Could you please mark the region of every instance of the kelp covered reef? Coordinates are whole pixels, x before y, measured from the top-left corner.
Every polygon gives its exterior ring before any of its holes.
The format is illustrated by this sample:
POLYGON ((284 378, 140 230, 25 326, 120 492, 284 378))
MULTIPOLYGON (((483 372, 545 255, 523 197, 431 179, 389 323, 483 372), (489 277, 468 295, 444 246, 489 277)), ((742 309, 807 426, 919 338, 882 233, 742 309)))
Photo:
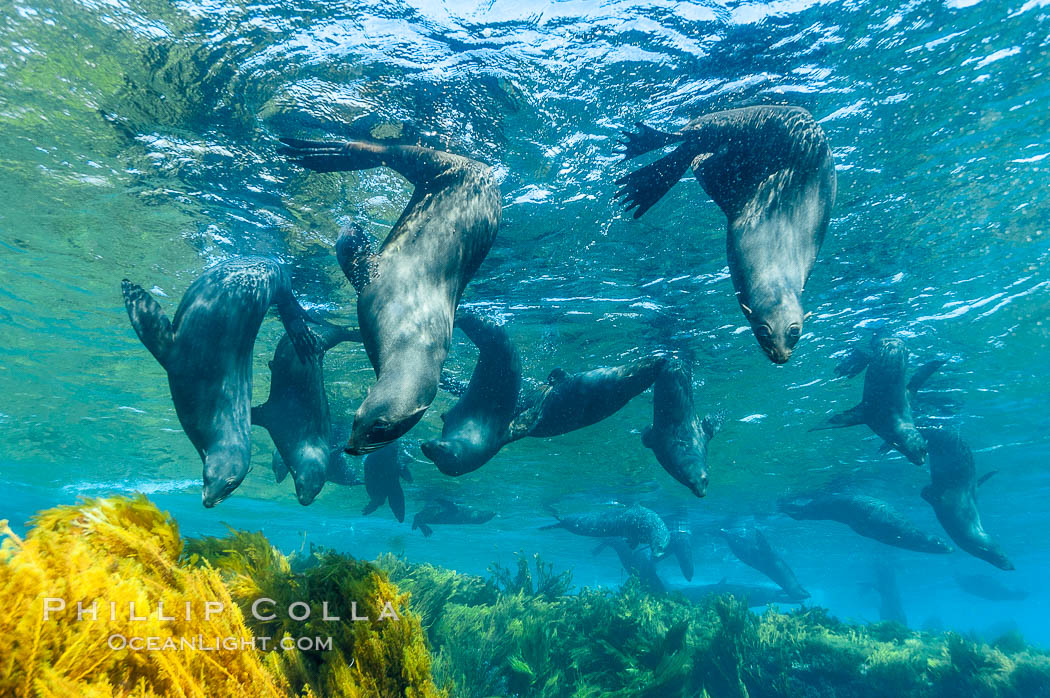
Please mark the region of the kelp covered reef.
POLYGON ((860 626, 840 622, 818 608, 755 615, 732 597, 711 597, 698 605, 676 595, 654 596, 633 579, 618 591, 585 589, 571 594, 571 578, 536 559, 519 556, 516 569, 494 567, 488 580, 387 555, 371 564, 323 549, 285 557, 260 534, 234 531, 227 537, 182 540, 175 522, 142 497, 93 500, 40 513, 24 541, 0 524, 4 539, 0 554, 0 696, 211 696, 215 695, 491 698, 497 696, 590 698, 704 696, 711 698, 844 698, 886 696, 906 698, 1038 698, 1050 695, 1050 656, 1011 636, 987 646, 954 634, 930 635, 888 623, 860 626), (113 650, 106 640, 113 636, 232 637, 249 643, 245 648, 163 651, 113 650), (331 648, 279 648, 280 638, 331 637, 331 648), (96 619, 76 620, 73 603, 100 600, 96 619), (69 600, 64 614, 45 621, 42 611, 47 598, 69 600), (298 620, 287 609, 298 601, 309 607, 309 618, 298 620), (223 604, 224 611, 206 619, 200 610, 207 602, 223 604), (266 613, 252 614, 253 601, 268 598, 266 613), (252 638, 272 638, 269 650, 250 645, 252 638), (135 621, 125 609, 136 604, 135 621), (121 610, 110 615, 109 601, 121 610))

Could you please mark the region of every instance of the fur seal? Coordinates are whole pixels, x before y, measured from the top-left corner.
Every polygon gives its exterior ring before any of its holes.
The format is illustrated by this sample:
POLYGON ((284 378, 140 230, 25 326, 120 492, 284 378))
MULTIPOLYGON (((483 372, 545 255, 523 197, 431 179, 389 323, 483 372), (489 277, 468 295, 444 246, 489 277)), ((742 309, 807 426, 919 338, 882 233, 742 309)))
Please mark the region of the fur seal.
POLYGON ((776 583, 793 599, 802 600, 811 596, 798 582, 793 572, 778 554, 774 551, 762 532, 755 527, 738 527, 733 529, 721 528, 720 532, 727 542, 732 552, 740 561, 764 574, 776 583))
POLYGON ((727 252, 729 266, 738 301, 762 349, 775 364, 786 363, 799 339, 805 317, 800 298, 824 239, 836 193, 836 175, 832 154, 823 130, 805 109, 785 106, 756 106, 717 112, 696 118, 678 133, 662 133, 639 123, 634 133, 625 133, 623 153, 625 161, 665 146, 678 144, 670 154, 617 180, 622 187, 616 195, 637 219, 659 200, 691 166, 702 187, 728 217, 727 252))
POLYGON ((690 366, 678 359, 670 359, 656 375, 653 390, 653 425, 643 430, 642 444, 651 449, 661 466, 673 477, 692 491, 696 497, 705 497, 708 483, 708 475, 706 465, 708 444, 720 428, 720 419, 709 415, 700 420, 696 415, 694 409, 692 380, 690 366))
POLYGON ((450 347, 454 314, 465 288, 492 246, 502 214, 499 188, 488 167, 465 157, 414 146, 384 145, 365 141, 323 142, 284 138, 281 152, 301 166, 319 172, 353 171, 384 166, 395 170, 414 185, 413 196, 377 253, 372 251, 372 239, 361 229, 343 232, 336 249, 340 265, 358 293, 357 311, 362 340, 378 379, 357 410, 346 451, 354 455, 366 454, 396 440, 416 424, 436 396, 443 363, 450 347))
POLYGON ((475 509, 457 504, 447 499, 439 498, 426 506, 416 514, 413 520, 412 530, 419 529, 425 537, 429 537, 434 533, 430 525, 445 524, 466 524, 477 525, 486 523, 495 517, 495 511, 475 509))
POLYGON ((592 537, 616 537, 625 539, 628 545, 633 548, 640 544, 648 544, 655 560, 663 559, 670 551, 671 535, 665 523, 657 513, 643 506, 636 504, 630 507, 604 511, 598 513, 561 516, 554 514, 559 522, 541 527, 540 531, 561 528, 578 535, 592 537))
POLYGON ((477 470, 495 455, 511 438, 509 427, 516 414, 521 383, 521 363, 519 355, 504 328, 489 319, 461 313, 456 318, 456 326, 462 330, 479 350, 478 360, 466 390, 454 406, 442 416, 443 424, 440 438, 423 443, 421 448, 425 456, 435 463, 440 471, 446 475, 457 476, 477 470))
POLYGON ((874 567, 874 582, 869 586, 879 595, 880 603, 880 621, 887 622, 895 622, 907 626, 907 618, 899 588, 897 584, 895 569, 889 564, 881 563, 874 567))
POLYGON ((841 494, 829 494, 803 497, 781 502, 780 510, 795 520, 832 520, 845 524, 858 534, 891 546, 919 552, 932 553, 950 553, 953 549, 942 539, 924 533, 886 502, 869 496, 841 494))
POLYGON ((391 443, 365 456, 363 467, 365 488, 370 500, 363 510, 361 515, 370 515, 386 502, 399 522, 405 522, 405 496, 401 484, 401 479, 412 483, 412 477, 404 460, 401 445, 397 443, 391 443))
POLYGON ((319 493, 327 479, 329 468, 337 469, 343 459, 339 450, 333 453, 330 409, 324 383, 323 359, 326 352, 344 341, 360 341, 360 334, 355 330, 326 324, 319 332, 322 350, 308 361, 300 361, 287 334, 282 337, 269 364, 271 375, 270 391, 267 401, 251 410, 252 423, 266 428, 275 444, 285 467, 292 472, 299 504, 309 505, 319 493))
MULTIPOLYGON (((345 486, 354 486, 364 484, 358 469, 347 463, 344 453, 340 444, 333 444, 330 449, 330 455, 325 474, 325 482, 345 486)), ((271 466, 277 483, 281 483, 287 477, 289 470, 279 452, 276 448, 273 452, 271 466)))
POLYGON ((670 544, 669 549, 671 553, 677 560, 683 576, 687 581, 692 581, 695 569, 692 546, 693 541, 692 532, 678 529, 670 532, 670 544))
POLYGON ((663 582, 657 572, 651 551, 647 548, 632 548, 621 538, 609 538, 604 540, 593 550, 595 556, 607 547, 612 549, 616 554, 624 570, 630 575, 636 576, 641 584, 654 593, 663 593, 665 589, 663 582))
POLYGON ((914 424, 908 389, 905 381, 908 351, 901 339, 893 338, 878 339, 865 376, 862 401, 856 407, 830 417, 824 425, 811 429, 811 431, 846 427, 865 424, 875 433, 917 465, 925 463, 927 446, 923 437, 914 424))
POLYGON ((206 271, 187 288, 171 322, 158 304, 143 288, 125 279, 121 284, 126 308, 137 335, 166 371, 178 420, 203 461, 203 506, 213 507, 231 494, 250 470, 251 446, 251 360, 255 341, 268 307, 275 305, 300 361, 315 361, 320 349, 317 336, 306 327, 310 319, 293 296, 289 277, 274 260, 258 257, 239 257, 219 263, 206 271))
POLYGON ((1029 592, 1021 589, 1012 589, 1002 584, 998 579, 983 574, 981 575, 956 575, 956 581, 959 587, 967 593, 980 598, 993 601, 1021 601, 1029 598, 1029 592))
POLYGON ((642 359, 618 366, 594 369, 571 375, 559 368, 553 370, 547 380, 529 400, 528 405, 515 419, 510 428, 515 438, 525 435, 532 437, 554 437, 592 425, 612 415, 626 405, 631 399, 651 386, 666 362, 664 357, 656 356, 642 359))
POLYGON ((923 434, 929 446, 931 484, 923 488, 921 495, 932 507, 939 521, 947 534, 961 549, 1003 570, 1015 570, 1014 566, 999 546, 983 528, 977 506, 977 487, 998 471, 993 471, 977 479, 973 453, 956 429, 924 429, 923 434))

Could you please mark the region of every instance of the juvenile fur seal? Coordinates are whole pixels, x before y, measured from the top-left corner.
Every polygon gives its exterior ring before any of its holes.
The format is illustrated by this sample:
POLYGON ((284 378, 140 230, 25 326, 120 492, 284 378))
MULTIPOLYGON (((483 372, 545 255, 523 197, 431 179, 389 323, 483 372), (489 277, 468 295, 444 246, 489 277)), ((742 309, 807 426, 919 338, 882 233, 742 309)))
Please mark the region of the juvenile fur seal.
POLYGON ((636 504, 628 508, 622 508, 590 514, 582 514, 563 516, 556 515, 557 523, 541 527, 540 531, 561 528, 577 535, 602 538, 611 537, 623 538, 632 549, 640 544, 648 544, 652 552, 654 560, 658 560, 668 555, 671 541, 670 533, 665 523, 656 512, 643 506, 636 504))
POLYGON ((896 338, 879 339, 865 375, 862 402, 854 408, 832 416, 823 425, 810 430, 840 428, 865 424, 875 433, 917 465, 925 463, 927 446, 925 440, 914 423, 906 381, 907 349, 902 341, 896 338))
POLYGON ((753 527, 739 527, 731 529, 723 528, 719 531, 727 542, 734 555, 742 562, 764 574, 776 583, 793 599, 800 600, 809 598, 810 594, 800 585, 791 569, 773 549, 761 531, 753 527))
POLYGON ((823 130, 805 109, 783 106, 756 106, 713 113, 696 118, 678 133, 662 133, 639 123, 637 132, 625 134, 623 153, 625 160, 677 143, 672 153, 617 180, 622 189, 617 193, 628 210, 635 208, 634 217, 640 217, 654 204, 691 168, 702 187, 728 217, 727 256, 737 299, 762 349, 775 364, 786 363, 801 335, 804 317, 800 297, 822 245, 836 194, 836 176, 832 154, 823 130))
POLYGON ((363 510, 361 515, 368 515, 374 512, 384 503, 389 503, 390 509, 400 523, 405 520, 405 496, 401 484, 401 479, 412 483, 412 477, 403 458, 401 446, 395 441, 369 454, 364 460, 364 480, 365 488, 370 500, 363 510))
POLYGON ((543 386, 532 396, 528 406, 515 419, 510 428, 516 437, 523 434, 532 437, 554 437, 592 425, 610 416, 626 405, 631 399, 651 386, 666 361, 665 357, 656 356, 646 358, 615 367, 600 368, 570 375, 562 369, 554 369, 543 386))
POLYGON ((451 339, 454 315, 462 294, 493 243, 501 217, 501 200, 498 186, 488 167, 468 158, 414 146, 390 146, 363 141, 321 142, 284 138, 282 152, 301 166, 320 172, 351 171, 383 166, 392 168, 415 185, 412 198, 377 253, 373 253, 370 237, 360 229, 343 233, 336 245, 340 265, 358 292, 357 315, 364 346, 378 378, 357 410, 346 450, 353 455, 366 454, 402 436, 418 422, 435 397, 451 339))
POLYGON ((924 429, 923 433, 929 445, 931 484, 923 488, 921 495, 931 506, 945 531, 959 547, 976 557, 982 559, 1003 570, 1015 570, 1014 566, 999 546, 983 528, 977 506, 977 487, 997 471, 987 474, 978 481, 972 452, 956 429, 924 429))
POLYGON ((422 452, 446 475, 457 476, 477 470, 497 453, 511 438, 509 427, 516 414, 521 383, 521 363, 519 355, 504 328, 489 319, 461 313, 456 317, 456 326, 462 330, 479 350, 478 360, 466 390, 455 405, 442 416, 443 423, 441 437, 421 444, 422 452))
POLYGON ((653 389, 653 424, 642 432, 642 444, 651 449, 661 466, 678 481, 687 487, 698 497, 705 497, 708 483, 708 474, 706 466, 708 444, 718 431, 721 420, 709 415, 700 420, 694 412, 693 390, 691 372, 687 364, 678 359, 672 359, 667 361, 656 376, 653 389))
POLYGON ((477 525, 486 523, 495 517, 495 511, 482 510, 460 505, 447 499, 438 499, 426 506, 414 516, 412 530, 419 529, 425 537, 429 537, 434 533, 430 525, 447 524, 462 524, 477 525))
POLYGON ((301 361, 312 362, 320 351, 318 339, 307 327, 309 318, 292 294, 289 277, 274 260, 257 257, 239 257, 221 263, 205 271, 184 293, 171 323, 158 304, 143 288, 125 279, 121 284, 126 308, 138 337, 166 371, 178 420, 203 461, 203 505, 211 508, 226 498, 243 480, 250 468, 251 448, 251 362, 254 343, 268 308, 274 304, 301 361))
POLYGON ((942 539, 924 533, 886 502, 869 496, 842 494, 829 494, 797 498, 781 502, 780 510, 795 520, 831 520, 845 524, 858 534, 891 546, 919 552, 932 553, 950 553, 953 549, 942 539))
POLYGON ((292 473, 299 502, 305 506, 311 504, 327 480, 329 468, 337 469, 343 458, 338 451, 333 453, 330 409, 324 383, 323 359, 326 352, 344 341, 360 341, 360 334, 355 330, 326 324, 319 332, 321 343, 320 351, 308 361, 299 360, 287 333, 279 342, 269 366, 271 373, 270 393, 266 402, 251 409, 252 424, 264 427, 270 434, 285 466, 292 473))

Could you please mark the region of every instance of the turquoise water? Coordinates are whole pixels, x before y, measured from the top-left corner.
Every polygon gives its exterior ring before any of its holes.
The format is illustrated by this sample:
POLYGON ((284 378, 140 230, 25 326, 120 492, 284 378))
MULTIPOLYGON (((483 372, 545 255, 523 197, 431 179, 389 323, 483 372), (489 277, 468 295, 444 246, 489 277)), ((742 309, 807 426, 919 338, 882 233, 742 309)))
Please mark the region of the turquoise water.
MULTIPOLYGON (((143 491, 176 516, 185 534, 220 533, 226 525, 261 530, 285 550, 314 542, 368 558, 386 550, 476 573, 523 550, 573 571, 577 585, 618 585, 625 577, 611 551, 592 557, 593 541, 537 528, 552 521, 544 507, 578 513, 614 502, 645 504, 695 533, 696 583, 766 581, 734 558, 713 531, 728 521, 757 521, 819 604, 844 617, 877 620, 879 599, 864 589, 876 560, 894 564, 911 625, 974 630, 988 636, 1014 624, 1033 642, 1050 645, 1050 610, 1043 581, 1050 561, 1047 408, 1050 298, 1047 175, 1050 168, 1050 8, 1045 1, 686 3, 658 2, 315 3, 13 2, 0 2, 0 517, 22 526, 36 510, 79 497, 143 491), (541 380, 556 365, 575 372, 672 349, 693 359, 698 410, 725 412, 726 426, 711 444, 709 496, 700 501, 666 475, 639 439, 652 414, 650 393, 596 426, 557 439, 515 442, 475 474, 445 478, 416 450, 407 516, 438 495, 499 512, 483 527, 439 527, 429 540, 382 510, 363 518, 364 489, 327 486, 312 506, 299 506, 290 482, 273 483, 268 435, 255 432, 255 469, 230 499, 210 511, 200 505, 200 461, 178 426, 163 371, 135 337, 123 308, 119 280, 127 276, 153 291, 170 314, 190 282, 210 264, 236 254, 270 254, 291 266, 298 298, 337 321, 354 319, 354 296, 331 251, 341 224, 352 218, 382 235, 408 201, 407 183, 388 171, 310 176, 276 156, 277 136, 347 137, 369 134, 415 140, 473 157, 494 166, 504 197, 503 225, 463 304, 502 318, 522 353, 526 376, 541 380), (840 188, 828 236, 805 293, 813 314, 792 361, 777 368, 761 354, 734 300, 725 261, 725 218, 694 181, 683 181, 639 222, 617 211, 613 181, 627 171, 613 152, 618 133, 638 120, 671 130, 702 113, 755 102, 805 106, 820 121, 834 149, 840 188), (929 533, 940 529, 919 492, 929 476, 898 455, 882 456, 867 429, 807 433, 824 416, 857 403, 862 382, 834 378, 837 359, 880 327, 905 338, 916 361, 947 354, 952 361, 929 387, 962 405, 953 417, 976 452, 978 472, 1001 471, 980 491, 983 521, 1018 567, 1005 574, 961 552, 936 557, 887 548, 829 522, 795 522, 775 513, 779 497, 823 486, 848 487, 890 500, 929 533), (1024 602, 993 603, 965 595, 954 583, 955 574, 989 574, 1032 593, 1024 602)), ((362 348, 343 344, 325 359, 335 420, 347 423, 373 378, 362 348)), ((254 353, 256 403, 266 399, 268 361, 282 329, 275 317, 265 323, 254 353)), ((408 439, 433 439, 453 398, 442 394, 408 439)), ((476 354, 458 333, 447 366, 466 378, 476 354)), ((672 560, 659 564, 667 583, 684 584, 672 560)))

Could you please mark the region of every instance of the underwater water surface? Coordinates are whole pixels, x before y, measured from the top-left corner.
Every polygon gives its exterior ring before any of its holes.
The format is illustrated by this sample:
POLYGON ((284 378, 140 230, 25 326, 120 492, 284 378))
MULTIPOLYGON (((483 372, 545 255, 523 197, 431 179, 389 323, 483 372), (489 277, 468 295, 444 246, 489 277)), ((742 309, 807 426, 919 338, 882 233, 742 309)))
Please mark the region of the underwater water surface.
MULTIPOLYGON (((757 523, 819 604, 845 619, 878 620, 878 597, 869 590, 876 564, 894 566, 911 627, 972 631, 988 639, 1016 627, 1035 645, 1050 646, 1048 414, 1050 327, 1050 6, 1044 0, 915 2, 295 2, 5 1, 0 4, 0 514, 19 532, 37 510, 89 496, 142 492, 174 516, 185 536, 258 529, 286 552, 315 543, 368 560, 387 552, 476 574, 535 552, 581 586, 618 586, 627 577, 613 553, 592 554, 595 541, 541 528, 558 513, 586 513, 614 503, 645 505, 694 534, 695 584, 766 581, 734 557, 716 531, 729 523, 757 523), (125 276, 150 290, 170 315, 189 284, 214 263, 243 253, 274 256, 289 267, 299 301, 337 323, 356 324, 355 295, 336 263, 333 245, 342 227, 354 222, 383 238, 409 199, 410 186, 388 170, 311 175, 277 155, 278 136, 394 138, 466 155, 493 166, 503 194, 503 221, 493 247, 464 295, 462 306, 501 320, 522 354, 525 377, 539 381, 557 366, 573 372, 671 351, 692 362, 697 411, 724 414, 724 427, 710 444, 708 494, 700 500, 666 474, 640 439, 652 416, 651 391, 601 423, 562 437, 516 441, 474 474, 446 478, 413 447, 406 523, 399 524, 385 507, 365 518, 363 488, 329 485, 309 507, 299 505, 290 481, 274 483, 269 435, 254 431, 254 469, 231 497, 212 510, 201 507, 201 461, 178 424, 163 370, 134 335, 119 290, 125 276), (791 362, 776 367, 761 353, 733 296, 725 255, 725 217, 689 176, 638 221, 614 203, 615 180, 630 170, 614 152, 620 133, 638 121, 673 131, 703 113, 752 104, 790 104, 807 108, 824 128, 834 153, 839 189, 826 239, 804 295, 811 316, 791 362), (1004 573, 960 551, 934 556, 888 548, 832 522, 794 521, 777 512, 780 498, 824 488, 863 492, 890 501, 925 531, 941 535, 932 510, 918 495, 930 475, 895 452, 884 456, 866 428, 810 432, 811 427, 859 402, 862 378, 836 378, 835 364, 877 330, 903 337, 917 365, 938 355, 950 359, 927 387, 958 405, 928 418, 958 426, 975 452, 978 474, 1000 471, 980 489, 981 518, 1018 568, 1004 573), (439 496, 498 512, 487 525, 438 527, 429 539, 410 529, 412 513, 439 496), (994 602, 965 594, 955 577, 977 573, 1030 593, 1024 601, 994 602)), ((375 377, 363 348, 345 343, 326 356, 327 386, 335 423, 345 428, 375 377)), ((255 345, 255 403, 268 394, 268 362, 283 328, 272 315, 255 345)), ((407 441, 433 439, 455 398, 442 392, 407 441)), ((477 359, 473 346, 457 331, 446 368, 465 380, 477 359)), ((685 585, 673 560, 658 566, 668 585, 685 585)))

